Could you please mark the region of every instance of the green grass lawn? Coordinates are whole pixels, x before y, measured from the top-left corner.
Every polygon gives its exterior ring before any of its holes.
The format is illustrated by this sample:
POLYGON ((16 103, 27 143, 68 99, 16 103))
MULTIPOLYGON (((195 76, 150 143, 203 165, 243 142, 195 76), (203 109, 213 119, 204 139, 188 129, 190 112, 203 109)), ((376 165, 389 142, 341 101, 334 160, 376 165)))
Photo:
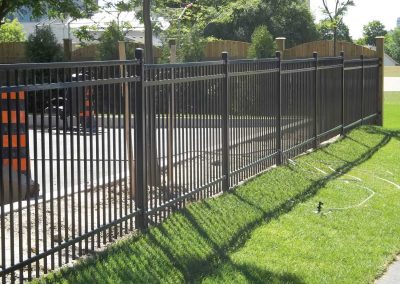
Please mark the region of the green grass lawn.
POLYGON ((385 95, 384 116, 384 127, 390 129, 396 129, 400 130, 400 92, 386 92, 385 95))
MULTIPOLYGON (((229 256, 229 260, 218 267, 218 269, 205 279, 204 283, 251 283, 266 280, 291 283, 373 283, 377 275, 381 273, 387 262, 391 261, 400 250, 400 228, 399 224, 400 194, 400 140, 393 139, 374 155, 363 163, 351 169, 343 178, 347 180, 333 179, 327 183, 316 196, 298 206, 291 212, 261 226, 253 232, 244 247, 229 256), (320 201, 325 202, 321 214, 316 214, 316 205, 320 201), (262 271, 269 271, 269 279, 264 276, 262 271), (350 181, 355 178, 361 178, 362 182, 350 181), (373 196, 360 206, 356 206, 371 196, 373 196)), ((305 160, 314 165, 316 159, 326 160, 314 155, 305 160)), ((311 170, 305 161, 300 161, 298 166, 311 170)), ((328 166, 322 163, 317 167, 329 172, 328 166)), ((330 154, 337 155, 334 151, 327 149, 330 154)), ((331 159, 330 164, 336 163, 331 159)), ((337 157, 338 161, 344 157, 337 157)))
POLYGON ((400 190, 390 183, 377 178, 374 174, 396 183, 400 183, 400 133, 387 131, 374 127, 364 127, 350 133, 348 137, 308 155, 296 159, 296 165, 290 164, 272 170, 229 193, 213 199, 192 204, 174 215, 162 224, 139 237, 121 241, 93 258, 82 261, 72 268, 66 268, 39 280, 44 282, 95 283, 123 283, 127 282, 146 283, 214 282, 239 283, 367 283, 373 281, 400 250, 400 229, 398 216, 400 208, 400 190), (372 190, 375 194, 362 205, 346 210, 328 210, 333 207, 340 208, 358 204, 370 196, 372 190), (321 214, 314 213, 319 200, 325 202, 321 214), (345 173, 361 178, 363 182, 357 182, 345 173), (329 164, 335 171, 329 170, 329 164))
POLYGON ((387 66, 386 68, 385 66, 384 75, 386 77, 400 77, 400 66, 387 66))

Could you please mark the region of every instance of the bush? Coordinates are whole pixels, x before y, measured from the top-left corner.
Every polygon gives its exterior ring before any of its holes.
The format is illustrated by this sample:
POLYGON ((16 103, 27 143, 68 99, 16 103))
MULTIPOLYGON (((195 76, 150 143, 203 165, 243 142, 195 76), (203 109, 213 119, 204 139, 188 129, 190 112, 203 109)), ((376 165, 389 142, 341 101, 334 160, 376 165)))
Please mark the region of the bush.
MULTIPOLYGON (((334 40, 334 22, 333 24, 330 20, 324 19, 326 20, 321 20, 319 24, 317 24, 317 29, 321 40, 334 40)), ((337 24, 337 36, 336 40, 340 41, 353 42, 353 41, 350 35, 349 29, 347 25, 342 21, 337 24)))
POLYGON ((204 60, 204 47, 206 40, 203 36, 201 31, 194 28, 186 33, 182 33, 181 37, 178 40, 177 56, 179 61, 184 62, 196 62, 204 60), (180 39, 180 44, 179 42, 180 39))
POLYGON ((363 34, 366 44, 374 46, 376 42, 376 37, 379 36, 384 36, 388 33, 387 32, 384 25, 379 21, 374 21, 370 22, 366 25, 364 25, 363 30, 363 34))
POLYGON ((272 36, 268 30, 266 26, 262 25, 263 26, 258 26, 254 31, 251 38, 251 42, 252 42, 248 52, 248 57, 251 58, 267 58, 273 56, 275 49, 275 44, 272 36))
POLYGON ((118 49, 117 47, 118 41, 123 41, 124 39, 124 35, 122 31, 116 22, 112 22, 104 31, 100 37, 99 40, 100 44, 99 45, 99 55, 101 60, 114 60, 118 59, 118 49))
POLYGON ((20 24, 18 20, 16 18, 12 21, 7 20, 4 24, 0 26, 0 42, 21 42, 25 41, 25 35, 22 24, 20 24))
POLYGON ((27 48, 26 52, 28 59, 32 62, 51 62, 62 61, 62 53, 61 46, 57 42, 55 35, 49 26, 47 26, 37 29, 35 33, 30 35, 28 39, 27 48))
POLYGON ((388 54, 395 60, 399 63, 400 63, 400 28, 395 28, 394 30, 387 34, 385 41, 385 46, 387 54, 388 54))

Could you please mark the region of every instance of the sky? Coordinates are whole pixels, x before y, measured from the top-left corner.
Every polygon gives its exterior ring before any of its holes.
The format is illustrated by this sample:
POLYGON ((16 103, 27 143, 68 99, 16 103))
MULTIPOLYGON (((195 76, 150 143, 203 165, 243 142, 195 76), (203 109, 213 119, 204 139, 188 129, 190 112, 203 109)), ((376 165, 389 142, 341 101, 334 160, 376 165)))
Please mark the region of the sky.
MULTIPOLYGON (((344 17, 344 21, 349 27, 351 36, 354 40, 362 37, 363 26, 369 22, 375 20, 381 21, 385 26, 388 31, 396 27, 397 19, 400 15, 400 0, 354 0, 355 6, 349 8, 348 14, 344 17)), ((324 17, 321 12, 322 6, 322 0, 311 0, 311 10, 317 21, 318 21, 324 17)), ((336 0, 327 0, 335 4, 336 0)))

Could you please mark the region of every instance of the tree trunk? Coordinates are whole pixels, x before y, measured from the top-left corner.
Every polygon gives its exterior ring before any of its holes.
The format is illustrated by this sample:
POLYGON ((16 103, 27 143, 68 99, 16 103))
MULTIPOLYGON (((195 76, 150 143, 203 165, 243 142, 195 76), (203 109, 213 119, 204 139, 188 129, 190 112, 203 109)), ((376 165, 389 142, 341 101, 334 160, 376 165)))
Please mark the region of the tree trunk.
POLYGON ((145 32, 145 48, 144 52, 145 58, 145 63, 148 64, 152 64, 153 62, 153 47, 152 32, 151 15, 150 10, 151 12, 151 0, 143 0, 143 17, 145 32))
POLYGON ((334 30, 334 40, 333 55, 335 58, 336 54, 337 49, 336 51, 337 35, 337 27, 335 27, 334 30))
MULTIPOLYGON (((147 115, 147 123, 148 131, 146 131, 146 141, 149 141, 146 146, 146 155, 148 159, 146 171, 147 175, 147 185, 152 186, 160 187, 161 183, 161 173, 159 164, 157 158, 156 136, 157 132, 155 119, 156 115, 155 110, 155 94, 149 94, 146 99, 148 108, 147 111, 151 111, 147 115)), ((143 0, 143 18, 145 31, 145 35, 144 64, 153 64, 153 46, 152 35, 151 12, 151 0, 143 0)))

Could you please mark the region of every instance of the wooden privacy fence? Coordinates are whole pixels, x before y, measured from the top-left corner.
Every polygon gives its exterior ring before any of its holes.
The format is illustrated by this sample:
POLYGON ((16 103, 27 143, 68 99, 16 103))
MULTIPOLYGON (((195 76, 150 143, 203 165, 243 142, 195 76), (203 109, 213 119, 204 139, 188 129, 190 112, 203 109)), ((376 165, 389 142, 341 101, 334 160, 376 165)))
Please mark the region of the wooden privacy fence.
MULTIPOLYGON (((222 41, 218 41, 206 43, 204 47, 204 60, 219 60, 221 52, 225 51, 229 52, 231 59, 238 59, 247 58, 247 55, 250 43, 236 41, 224 40, 222 41)), ((26 56, 26 42, 18 42, 14 43, 0 43, 0 64, 19 63, 28 62, 28 58, 26 56)), ((74 61, 92 61, 99 60, 99 53, 98 44, 90 44, 92 45, 82 46, 69 51, 71 55, 69 60, 74 61)), ((144 48, 145 45, 131 42, 126 42, 126 47, 128 59, 133 59, 133 51, 137 48, 144 48), (128 53, 132 50, 131 54, 128 53)), ((161 48, 153 47, 154 61, 158 62, 162 55, 162 51, 161 48)))
POLYGON ((96 45, 90 45, 86 46, 80 47, 71 52, 71 60, 74 61, 90 61, 95 60, 98 53, 98 46, 96 45))
MULTIPOLYGON (((285 59, 300 58, 306 58, 310 56, 313 52, 317 52, 320 56, 324 57, 339 56, 341 51, 345 52, 346 59, 355 58, 360 58, 361 54, 368 58, 372 58, 377 57, 377 52, 369 48, 352 43, 341 41, 336 42, 336 56, 334 53, 334 42, 331 40, 323 40, 321 41, 317 41, 301 44, 292 48, 287 49, 283 49, 283 55, 285 59)), ((281 38, 283 41, 285 39, 281 38)))
POLYGON ((235 41, 227 40, 223 40, 221 41, 209 42, 205 44, 204 51, 204 56, 205 60, 219 60, 221 53, 225 51, 229 53, 231 59, 240 59, 247 58, 248 54, 248 50, 250 46, 250 43, 244 42, 235 41))
MULTIPOLYGON (((83 46, 78 48, 72 51, 71 56, 71 61, 90 61, 99 60, 99 44, 91 44, 93 45, 83 46)), ((144 48, 144 45, 140 43, 129 42, 125 42, 126 49, 127 53, 127 60, 134 60, 134 50, 137 48, 144 48)), ((161 57, 162 53, 161 48, 153 46, 153 52, 154 62, 158 62, 161 57)), ((117 59, 119 58, 114 58, 117 59)))
MULTIPOLYGON (((14 43, 0 43, 0 64, 21 63, 30 62, 26 55, 27 42, 16 42, 14 43)), ((72 44, 70 44, 71 51, 64 48, 64 56, 67 60, 74 61, 92 61, 99 60, 99 53, 98 44, 93 44, 72 49, 72 44), (70 54, 70 56, 66 56, 66 54, 70 54)), ((134 50, 137 48, 144 48, 143 44, 141 44, 130 42, 126 42, 127 48, 132 51, 128 59, 133 60, 134 54, 134 50)), ((155 62, 158 62, 159 58, 161 58, 161 49, 157 47, 153 47, 153 51, 155 62)), ((65 40, 63 45, 68 44, 68 40, 65 40)))
MULTIPOLYGON (((321 57, 327 57, 334 56, 333 51, 333 41, 317 41, 301 44, 292 48, 284 49, 285 42, 284 38, 277 38, 278 50, 281 50, 285 59, 300 58, 308 58, 315 50, 321 57)), ((206 43, 203 50, 204 54, 204 60, 219 60, 221 52, 227 51, 232 59, 242 59, 248 57, 248 50, 251 44, 246 42, 233 41, 229 40, 223 40, 219 41, 211 42, 206 43)), ((28 62, 26 55, 26 42, 18 42, 16 43, 0 43, 0 63, 8 64, 9 63, 17 63, 28 62)), ((355 58, 359 58, 362 54, 367 58, 373 58, 377 56, 376 51, 362 46, 347 42, 338 41, 336 45, 336 56, 339 56, 341 51, 345 52, 346 59, 355 58)), ((70 61, 91 61, 98 60, 99 56, 98 49, 98 44, 91 44, 93 45, 84 46, 70 51, 71 56, 70 61)), ((143 44, 127 42, 127 55, 128 59, 133 59, 133 52, 129 53, 137 48, 144 48, 143 44)), ((162 55, 162 50, 154 46, 153 51, 155 62, 158 62, 162 55)))
POLYGON ((3 64, 12 63, 19 63, 26 62, 26 43, 24 42, 17 42, 13 43, 0 43, 0 63, 5 63, 3 64))

